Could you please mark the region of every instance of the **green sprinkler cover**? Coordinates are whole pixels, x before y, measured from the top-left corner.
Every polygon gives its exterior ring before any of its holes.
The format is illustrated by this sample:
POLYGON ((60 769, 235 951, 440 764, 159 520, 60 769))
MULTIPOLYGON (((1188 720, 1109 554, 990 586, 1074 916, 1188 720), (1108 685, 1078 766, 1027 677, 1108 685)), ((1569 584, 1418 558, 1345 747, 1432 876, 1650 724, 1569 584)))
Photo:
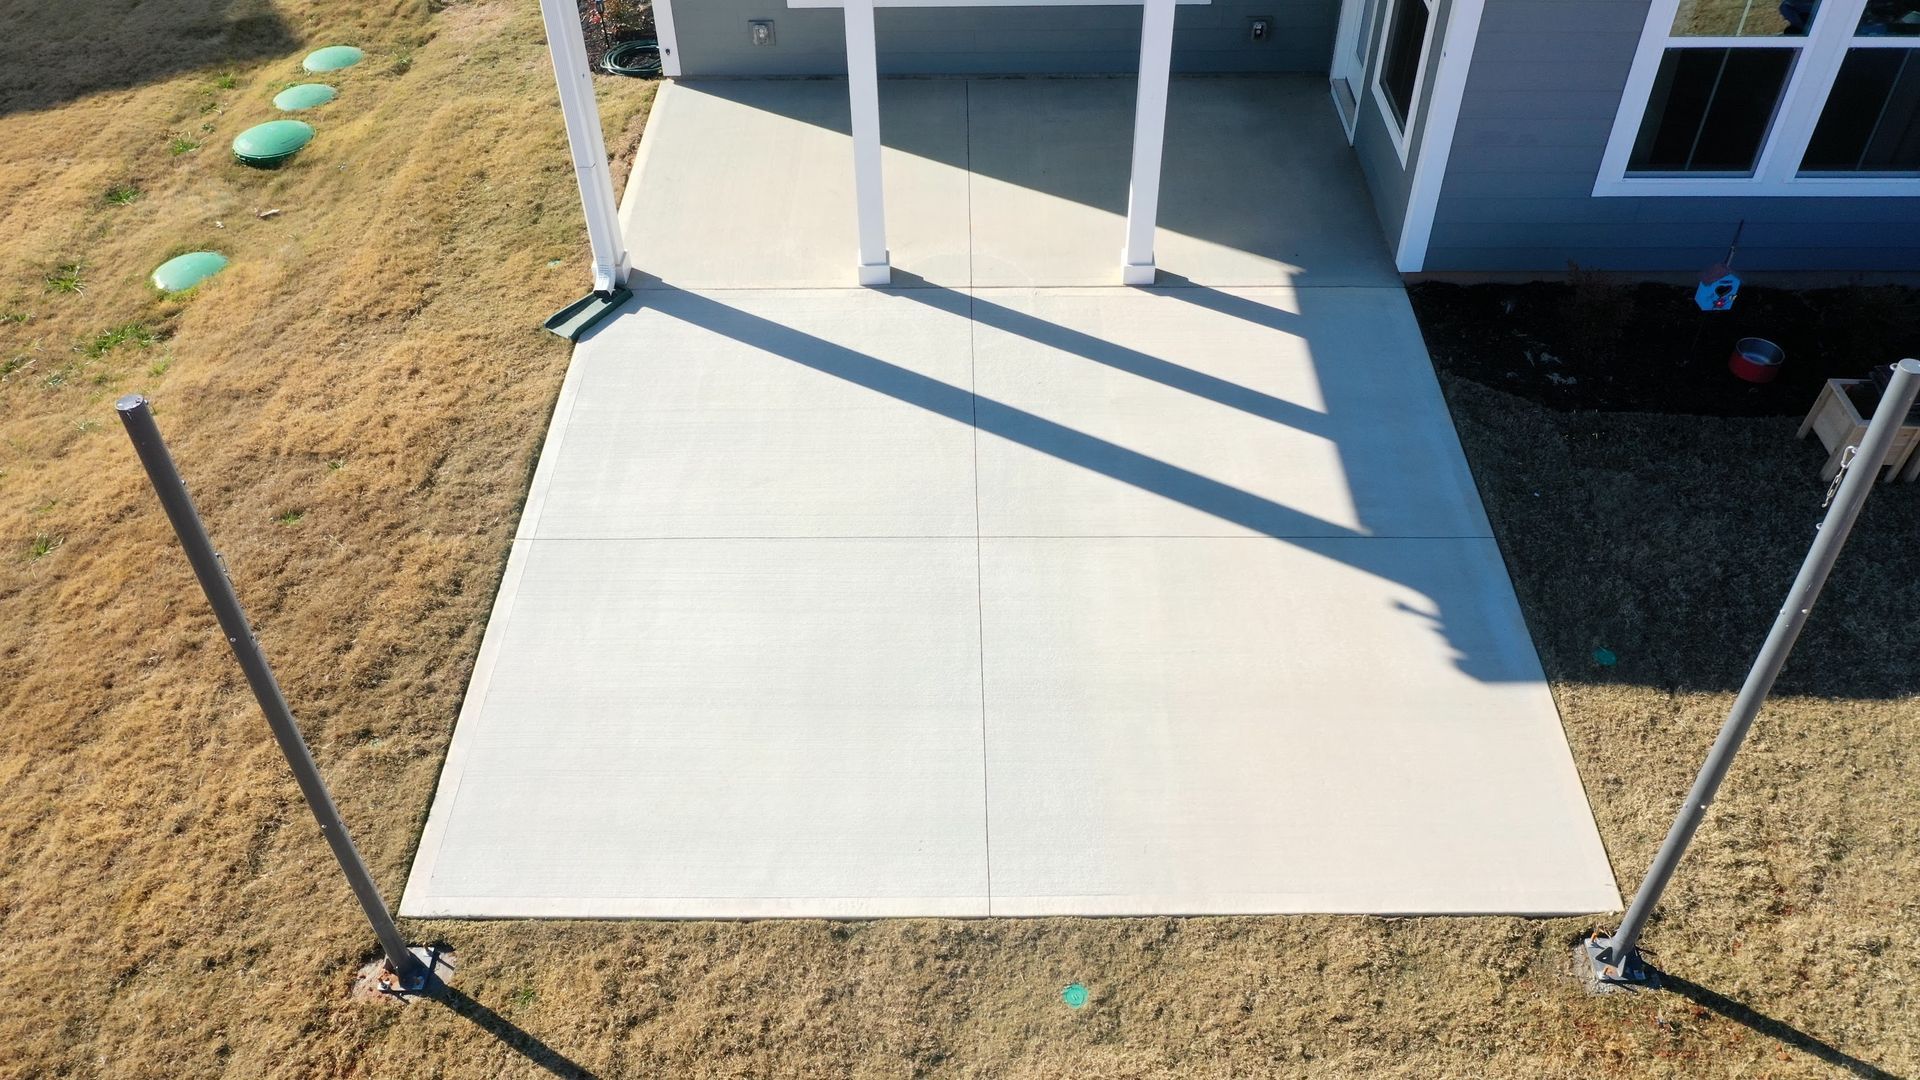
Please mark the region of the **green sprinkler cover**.
POLYGON ((362 61, 365 56, 364 52, 356 47, 344 45, 336 45, 318 49, 307 56, 303 62, 303 69, 309 72, 320 72, 340 70, 354 65, 362 61))
POLYGON ((283 90, 272 99, 272 104, 282 111, 298 111, 323 105, 334 99, 337 93, 334 87, 319 83, 308 83, 291 86, 283 90))
POLYGON ((155 287, 167 292, 177 292, 189 289, 226 267, 228 260, 221 254, 211 251, 197 251, 180 255, 165 262, 152 272, 151 281, 155 287))
POLYGON ((240 133, 233 141, 233 153, 238 160, 245 164, 257 166, 277 165, 290 158, 312 139, 315 129, 302 121, 282 119, 259 124, 240 133))

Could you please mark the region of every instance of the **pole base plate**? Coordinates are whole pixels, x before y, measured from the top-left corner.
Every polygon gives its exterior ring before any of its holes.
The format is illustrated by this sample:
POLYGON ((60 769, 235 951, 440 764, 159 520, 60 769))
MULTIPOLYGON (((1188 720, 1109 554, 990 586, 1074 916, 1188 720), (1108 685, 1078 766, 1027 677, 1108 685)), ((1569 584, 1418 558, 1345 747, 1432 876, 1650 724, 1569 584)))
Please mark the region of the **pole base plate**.
POLYGON ((419 984, 407 985, 390 969, 384 956, 375 959, 357 972, 351 993, 353 999, 359 1001, 378 1001, 402 1005, 433 996, 450 980, 458 966, 457 958, 451 950, 434 947, 414 947, 409 949, 429 974, 419 984))
POLYGON ((609 315, 632 296, 631 291, 623 286, 606 293, 592 292, 556 312, 543 323, 544 328, 570 341, 577 342, 586 331, 609 315))
POLYGON ((1658 985, 1657 973, 1646 965, 1637 950, 1630 953, 1621 961, 1615 961, 1611 954, 1612 939, 1596 932, 1576 945, 1573 958, 1575 971, 1591 992, 1606 993, 1656 989, 1658 985))

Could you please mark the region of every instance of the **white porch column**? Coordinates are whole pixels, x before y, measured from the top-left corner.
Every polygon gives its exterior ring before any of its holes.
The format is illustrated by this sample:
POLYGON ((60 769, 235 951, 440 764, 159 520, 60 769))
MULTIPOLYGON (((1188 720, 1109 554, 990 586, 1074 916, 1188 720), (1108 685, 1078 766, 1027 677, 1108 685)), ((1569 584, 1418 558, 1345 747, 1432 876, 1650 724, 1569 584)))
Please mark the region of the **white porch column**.
POLYGON ((594 95, 579 15, 573 0, 541 0, 541 8, 572 158, 585 215, 593 259, 593 290, 605 294, 624 285, 630 266, 620 229, 602 129, 594 95))
POLYGON ((886 244, 877 76, 874 0, 846 0, 844 8, 845 34, 851 113, 858 236, 857 281, 863 285, 887 285, 891 277, 889 255, 886 244))
POLYGON ((1176 0, 1145 0, 1131 171, 1126 240, 1122 261, 1122 282, 1131 285, 1151 285, 1155 279, 1154 237, 1162 169, 1162 157, 1176 0))

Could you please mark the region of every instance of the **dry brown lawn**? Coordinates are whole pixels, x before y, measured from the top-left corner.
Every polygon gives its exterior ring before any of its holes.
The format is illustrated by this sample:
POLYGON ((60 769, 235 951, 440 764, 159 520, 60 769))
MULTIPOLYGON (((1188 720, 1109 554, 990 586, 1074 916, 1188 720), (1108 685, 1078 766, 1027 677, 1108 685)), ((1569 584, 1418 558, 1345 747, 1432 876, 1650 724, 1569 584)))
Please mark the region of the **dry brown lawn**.
MULTIPOLYGON (((393 900, 422 823, 568 349, 537 326, 585 281, 583 234, 532 0, 240 3, 194 0, 102 3, 83 33, 37 0, 0 2, 0 637, 0 1076, 908 1076, 1783 1076, 1920 1074, 1920 870, 1916 856, 1916 491, 1884 489, 1647 945, 1681 990, 1595 999, 1565 974, 1583 920, 1294 918, 700 923, 412 923, 415 939, 451 942, 464 962, 452 1002, 399 1008, 351 1003, 346 987, 373 946, 221 641, 111 412, 116 395, 149 393, 338 800, 393 900), (368 49, 302 157, 274 173, 233 167, 225 149, 312 47, 342 40, 368 49), (189 298, 160 300, 143 279, 165 256, 208 245, 234 264, 189 298), (140 79, 102 68, 164 54, 169 66, 140 79), (1094 993, 1078 1012, 1057 997, 1075 979, 1094 993)), ((1818 515, 1817 453, 1790 443, 1792 422, 1557 413, 1451 378, 1447 390, 1509 556, 1619 875, 1638 880, 1818 515)), ((608 80, 601 94, 610 143, 630 155, 652 87, 608 80)))

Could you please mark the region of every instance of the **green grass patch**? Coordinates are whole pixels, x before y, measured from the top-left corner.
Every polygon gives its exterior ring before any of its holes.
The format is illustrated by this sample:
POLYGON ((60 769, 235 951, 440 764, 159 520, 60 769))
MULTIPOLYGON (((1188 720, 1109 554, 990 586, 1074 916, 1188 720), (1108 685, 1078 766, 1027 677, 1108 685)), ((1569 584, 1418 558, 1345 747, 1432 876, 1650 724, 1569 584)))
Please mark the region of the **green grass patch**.
POLYGON ((90 358, 98 358, 124 345, 131 344, 140 348, 148 348, 157 341, 158 337, 152 329, 143 324, 135 322, 125 324, 101 332, 85 345, 82 351, 90 358))
POLYGON ((104 199, 109 205, 122 206, 128 205, 136 201, 141 197, 142 193, 138 187, 131 184, 120 184, 109 188, 104 195, 104 199))
POLYGON ((46 275, 44 280, 47 291, 57 293, 77 294, 85 290, 83 263, 75 262, 60 265, 46 275))
POLYGON ((304 510, 290 509, 276 516, 275 520, 278 525, 285 527, 290 527, 298 524, 304 519, 304 510))
POLYGON ((61 546, 64 542, 64 537, 56 534, 42 532, 32 538, 27 547, 26 556, 28 561, 35 561, 45 557, 61 546))
POLYGON ((175 156, 180 156, 197 150, 201 144, 196 140, 176 136, 169 141, 168 146, 169 153, 175 156))

